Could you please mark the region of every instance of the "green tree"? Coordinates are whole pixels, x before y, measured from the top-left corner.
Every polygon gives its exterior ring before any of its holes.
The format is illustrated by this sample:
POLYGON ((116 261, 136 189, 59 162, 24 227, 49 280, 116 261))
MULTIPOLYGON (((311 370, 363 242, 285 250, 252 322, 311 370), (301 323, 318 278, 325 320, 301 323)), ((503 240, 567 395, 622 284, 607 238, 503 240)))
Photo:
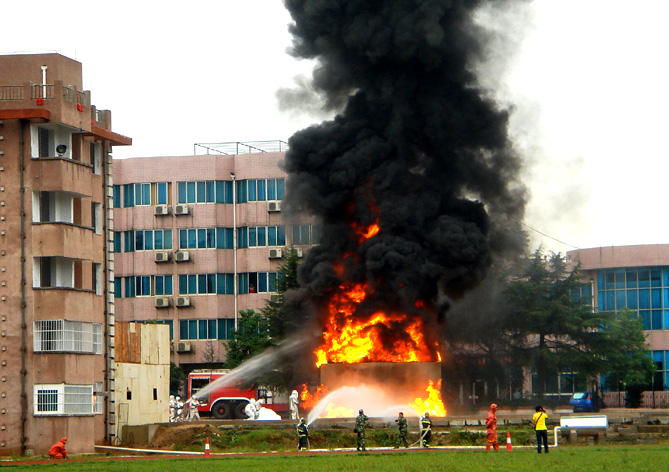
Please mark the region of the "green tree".
POLYGON ((181 389, 186 379, 186 376, 182 368, 173 362, 170 362, 170 394, 175 395, 182 395, 181 389))
POLYGON ((510 281, 504 293, 509 310, 504 325, 504 335, 510 351, 511 358, 537 372, 537 396, 542 397, 547 379, 565 371, 577 372, 585 376, 593 376, 613 371, 618 375, 634 377, 633 370, 646 363, 644 357, 649 360, 642 328, 627 315, 597 312, 592 309, 591 299, 579 296, 582 285, 578 268, 570 269, 560 254, 545 255, 540 248, 529 257, 523 271, 515 279, 510 281))
POLYGON ((240 311, 240 315, 238 319, 238 328, 234 333, 233 339, 228 342, 228 349, 225 367, 231 369, 236 367, 246 360, 263 351, 272 345, 269 334, 267 319, 263 315, 252 310, 240 311))
POLYGON ((266 307, 261 310, 268 321, 270 335, 275 342, 283 339, 295 332, 299 325, 296 321, 297 315, 299 312, 299 303, 284 295, 291 290, 297 290, 300 286, 298 280, 298 268, 300 260, 295 249, 291 246, 287 251, 284 261, 278 269, 277 286, 277 295, 275 300, 268 300, 266 307))
POLYGON ((607 353, 606 363, 609 367, 606 373, 606 383, 608 388, 616 390, 623 386, 628 391, 628 398, 632 406, 639 406, 641 392, 648 388, 656 369, 650 352, 646 347, 646 337, 643 331, 643 325, 641 319, 636 317, 632 311, 626 308, 617 313, 611 313, 605 331, 607 336, 606 343, 616 347, 607 353))

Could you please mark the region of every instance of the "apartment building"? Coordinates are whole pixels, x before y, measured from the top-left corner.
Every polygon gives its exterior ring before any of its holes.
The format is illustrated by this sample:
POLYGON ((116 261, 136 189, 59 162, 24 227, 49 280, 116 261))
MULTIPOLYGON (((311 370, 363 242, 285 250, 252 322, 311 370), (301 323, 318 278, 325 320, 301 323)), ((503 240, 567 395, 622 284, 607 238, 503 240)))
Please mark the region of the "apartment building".
POLYGON ((220 153, 174 157, 131 158, 114 161, 114 234, 116 318, 121 321, 160 322, 169 325, 172 339, 172 360, 188 372, 193 369, 220 365, 226 358, 226 340, 232 338, 240 310, 261 309, 276 291, 277 270, 287 247, 293 245, 300 255, 320 239, 319 226, 286 221, 281 210, 286 174, 280 167, 285 152, 276 150, 281 142, 248 145, 235 143, 230 154, 220 153))
POLYGON ((82 64, 59 54, 0 55, 0 455, 21 454, 45 454, 53 443, 63 436, 67 437, 70 452, 93 452, 95 444, 107 443, 114 430, 113 298, 110 287, 113 262, 108 251, 108 231, 111 227, 111 150, 114 145, 131 145, 131 139, 111 131, 111 112, 91 106, 91 94, 82 87, 82 64))

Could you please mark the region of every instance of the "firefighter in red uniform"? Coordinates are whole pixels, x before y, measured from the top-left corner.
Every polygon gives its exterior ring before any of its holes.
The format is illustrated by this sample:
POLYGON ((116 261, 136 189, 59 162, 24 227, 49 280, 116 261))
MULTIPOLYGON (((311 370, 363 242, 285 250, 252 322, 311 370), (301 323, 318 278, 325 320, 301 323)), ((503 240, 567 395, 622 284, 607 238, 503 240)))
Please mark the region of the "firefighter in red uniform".
POLYGON ((55 459, 61 459, 67 457, 67 453, 65 448, 65 444, 67 440, 67 437, 62 437, 60 441, 56 443, 50 448, 49 453, 50 458, 55 459))
POLYGON ((487 433, 487 439, 486 450, 489 451, 492 444, 495 451, 499 451, 499 447, 497 437, 497 421, 496 414, 497 405, 493 403, 490 407, 490 410, 487 415, 485 422, 487 433))

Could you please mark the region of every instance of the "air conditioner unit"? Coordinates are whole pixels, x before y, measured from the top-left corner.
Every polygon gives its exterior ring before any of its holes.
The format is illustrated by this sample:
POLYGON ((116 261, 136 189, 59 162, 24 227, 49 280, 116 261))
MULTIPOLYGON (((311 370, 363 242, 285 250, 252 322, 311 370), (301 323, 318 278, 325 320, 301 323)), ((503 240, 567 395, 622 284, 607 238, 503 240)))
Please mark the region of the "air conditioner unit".
POLYGON ((155 262, 168 262, 171 260, 171 256, 172 256, 171 252, 156 252, 155 255, 155 262))
POLYGON ((165 297, 157 297, 155 300, 155 307, 158 308, 166 308, 171 306, 171 298, 165 297))
POLYGON ((178 215, 186 215, 190 213, 190 207, 186 204, 180 204, 175 206, 175 214, 178 215))
POLYGON ((168 215, 169 213, 169 209, 168 205, 162 204, 160 205, 156 205, 154 208, 154 215, 168 215))
POLYGON ((268 212, 280 212, 281 210, 281 201, 269 201, 268 204, 268 212))
POLYGON ((283 254, 282 249, 270 249, 269 252, 269 256, 267 256, 271 259, 278 259, 282 258, 283 254))
POLYGON ((296 257, 301 258, 303 257, 303 249, 301 248, 294 248, 295 253, 296 257))
POLYGON ((182 262, 189 261, 190 259, 190 255, 188 251, 177 251, 176 254, 175 258, 177 262, 182 262))
POLYGON ((178 342, 177 345, 177 352, 181 353, 192 352, 193 348, 192 344, 189 342, 178 342))
POLYGON ((177 297, 177 299, 176 303, 177 307, 186 307, 191 306, 191 302, 190 297, 177 297))

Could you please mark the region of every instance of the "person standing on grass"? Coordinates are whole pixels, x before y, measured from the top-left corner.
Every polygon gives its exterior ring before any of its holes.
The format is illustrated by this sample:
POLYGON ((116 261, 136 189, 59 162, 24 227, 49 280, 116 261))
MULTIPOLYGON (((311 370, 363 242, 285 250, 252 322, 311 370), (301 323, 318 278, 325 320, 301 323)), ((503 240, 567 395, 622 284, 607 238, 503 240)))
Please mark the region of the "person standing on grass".
POLYGON ((357 450, 366 451, 365 434, 365 429, 367 425, 368 417, 364 413, 363 409, 359 409, 359 414, 356 418, 356 423, 354 431, 357 433, 357 450))
POLYGON ((499 451, 499 448, 497 436, 497 420, 496 415, 497 405, 493 403, 490 405, 490 409, 486 417, 485 423, 487 436, 486 450, 489 451, 492 445, 495 451, 499 451))
POLYGON ((406 449, 407 447, 408 449, 407 430, 408 430, 407 421, 404 417, 403 412, 399 412, 399 417, 395 421, 398 425, 399 429, 399 433, 397 443, 395 447, 399 448, 402 443, 406 449))
POLYGON ((549 453, 548 442, 548 435, 546 423, 547 415, 545 409, 540 405, 535 408, 536 412, 533 416, 532 423, 534 427, 536 433, 537 445, 537 452, 541 454, 541 447, 543 442, 545 453, 549 453))
POLYGON ((429 412, 425 412, 423 417, 421 419, 421 443, 423 447, 429 447, 432 433, 432 423, 429 412))
POLYGON ((297 448, 299 452, 303 449, 308 449, 308 428, 305 419, 301 418, 299 423, 297 427, 298 441, 298 446, 297 448))

